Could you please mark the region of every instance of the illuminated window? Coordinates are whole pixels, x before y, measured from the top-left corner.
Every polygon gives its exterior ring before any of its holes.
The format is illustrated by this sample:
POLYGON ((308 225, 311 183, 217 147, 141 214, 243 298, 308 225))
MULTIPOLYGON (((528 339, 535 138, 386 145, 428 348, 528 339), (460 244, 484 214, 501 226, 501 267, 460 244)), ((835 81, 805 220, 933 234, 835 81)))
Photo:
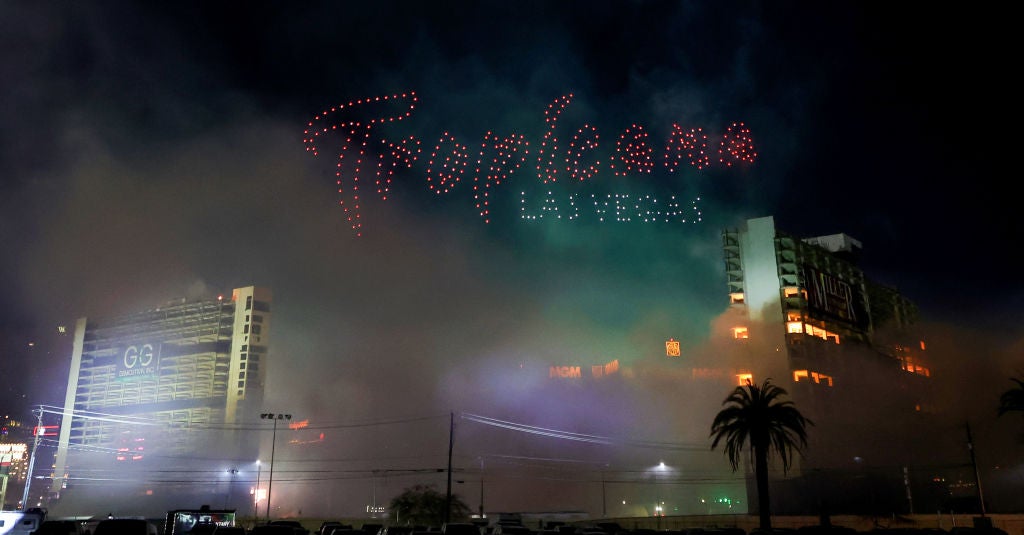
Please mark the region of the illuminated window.
POLYGON ((753 383, 753 377, 751 373, 741 373, 736 375, 738 382, 738 386, 745 386, 753 383))
POLYGON ((787 323, 787 333, 804 333, 804 326, 802 322, 798 321, 791 321, 787 323))
POLYGON ((731 330, 733 331, 733 335, 735 339, 748 339, 749 335, 747 327, 735 327, 731 330))
POLYGON ((800 312, 796 311, 790 311, 786 313, 787 322, 788 321, 792 322, 797 321, 802 321, 802 316, 800 312))
POLYGON ((831 376, 807 370, 793 370, 793 376, 794 382, 800 382, 804 380, 811 380, 817 384, 824 384, 830 387, 833 386, 833 379, 831 376))
POLYGON ((783 293, 785 298, 797 297, 800 295, 800 291, 798 287, 788 286, 783 288, 783 293))
POLYGON ((730 304, 742 304, 745 302, 744 293, 740 292, 735 292, 730 294, 730 304))
POLYGON ((816 372, 812 372, 811 377, 815 383, 822 384, 826 384, 831 387, 833 384, 832 377, 827 375, 821 374, 816 372))

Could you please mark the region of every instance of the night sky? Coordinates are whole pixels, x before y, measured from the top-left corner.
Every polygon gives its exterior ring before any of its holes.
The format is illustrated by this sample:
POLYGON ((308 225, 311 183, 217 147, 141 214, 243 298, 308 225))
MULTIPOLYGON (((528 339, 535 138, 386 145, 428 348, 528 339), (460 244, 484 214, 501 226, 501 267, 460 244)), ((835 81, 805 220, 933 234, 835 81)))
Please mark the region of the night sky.
MULTIPOLYGON (((657 358, 671 336, 693 354, 707 350, 715 319, 728 305, 719 233, 750 218, 773 215, 779 227, 801 237, 846 233, 864 243, 862 264, 870 277, 908 295, 946 352, 968 360, 991 398, 1023 369, 1020 314, 1024 301, 1016 242, 1022 233, 1013 175, 1020 109, 1010 17, 989 5, 963 11, 931 4, 874 2, 332 2, 0 2, 0 410, 25 419, 32 404, 62 404, 69 353, 55 329, 80 317, 132 313, 183 297, 204 298, 253 284, 274 290, 273 351, 266 402, 329 422, 489 409, 527 415, 530 400, 496 402, 517 371, 557 364, 643 363, 657 358), (535 169, 525 168, 495 188, 491 223, 477 216, 467 177, 449 194, 435 195, 425 181, 431 150, 445 132, 474 147, 486 132, 521 134, 537 150, 545 133, 544 110, 556 99, 572 93, 557 134, 565 141, 584 123, 599 131, 600 172, 589 182, 540 185, 535 169), (424 148, 413 168, 397 172, 386 203, 364 182, 360 238, 349 228, 334 180, 341 140, 325 141, 315 157, 304 148, 304 128, 323 110, 358 99, 413 92, 420 98, 412 116, 379 132, 392 141, 415 135, 424 148), (538 204, 550 187, 552 199, 620 193, 700 200, 700 222, 522 221, 520 196, 538 204), (754 163, 666 173, 659 159, 673 124, 721 135, 735 121, 749 127, 758 154, 754 163), (616 177, 609 158, 622 131, 638 123, 648 130, 657 165, 649 176, 616 177)), ((364 121, 379 109, 356 105, 351 116, 364 121)), ((529 424, 572 425, 549 414, 529 424)))

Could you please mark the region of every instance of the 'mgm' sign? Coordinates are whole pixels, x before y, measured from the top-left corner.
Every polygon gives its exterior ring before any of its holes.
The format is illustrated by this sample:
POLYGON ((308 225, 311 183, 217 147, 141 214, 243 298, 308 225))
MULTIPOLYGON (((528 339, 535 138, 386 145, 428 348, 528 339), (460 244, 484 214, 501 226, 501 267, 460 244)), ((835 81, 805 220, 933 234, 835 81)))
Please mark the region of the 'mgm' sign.
POLYGON ((117 360, 117 378, 122 379, 156 375, 159 367, 160 344, 143 343, 128 346, 121 351, 117 360))

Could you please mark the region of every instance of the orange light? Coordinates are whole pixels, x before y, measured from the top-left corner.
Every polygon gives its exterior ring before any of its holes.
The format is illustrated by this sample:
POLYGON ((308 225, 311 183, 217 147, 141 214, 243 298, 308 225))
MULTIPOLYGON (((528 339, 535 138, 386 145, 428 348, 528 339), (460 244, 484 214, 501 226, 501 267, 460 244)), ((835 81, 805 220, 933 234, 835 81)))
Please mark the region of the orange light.
POLYGON ((290 422, 288 425, 289 429, 296 430, 308 427, 309 423, 307 418, 306 420, 290 422))

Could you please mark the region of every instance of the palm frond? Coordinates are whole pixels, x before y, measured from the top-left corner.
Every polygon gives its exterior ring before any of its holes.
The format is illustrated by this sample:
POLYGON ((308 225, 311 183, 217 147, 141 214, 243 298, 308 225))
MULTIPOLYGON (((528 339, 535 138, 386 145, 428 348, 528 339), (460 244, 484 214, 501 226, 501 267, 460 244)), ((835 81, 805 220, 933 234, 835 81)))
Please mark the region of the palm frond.
POLYGON ((804 417, 791 401, 780 399, 788 394, 785 389, 771 383, 769 378, 760 385, 749 384, 735 388, 723 402, 724 407, 716 416, 711 426, 712 450, 721 444, 734 470, 738 469, 743 457, 744 449, 748 446, 755 450, 764 449, 768 454, 775 453, 781 458, 784 471, 788 471, 792 463, 793 452, 806 447, 807 441, 806 427, 814 425, 812 421, 804 417))

